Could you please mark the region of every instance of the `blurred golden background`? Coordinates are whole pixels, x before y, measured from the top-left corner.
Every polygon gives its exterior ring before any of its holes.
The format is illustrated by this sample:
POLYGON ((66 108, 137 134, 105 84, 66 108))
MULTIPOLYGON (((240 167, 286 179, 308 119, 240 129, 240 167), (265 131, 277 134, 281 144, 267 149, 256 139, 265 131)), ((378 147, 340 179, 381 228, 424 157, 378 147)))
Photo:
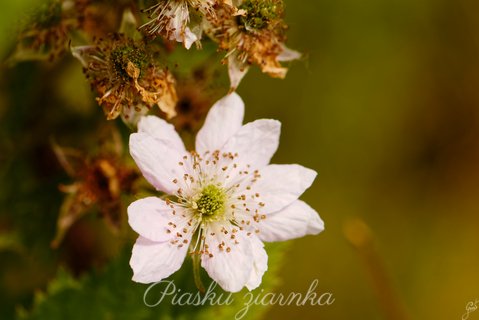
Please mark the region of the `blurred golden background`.
MULTIPOLYGON (((364 254, 354 249, 345 238, 344 227, 350 219, 361 219, 370 227, 376 250, 397 296, 412 319, 459 319, 465 311, 466 302, 479 298, 479 2, 467 0, 324 1, 287 1, 287 20, 290 26, 288 45, 308 54, 304 62, 293 65, 285 81, 275 81, 257 74, 249 74, 239 91, 246 101, 248 118, 277 117, 283 124, 281 146, 274 160, 281 163, 295 161, 318 171, 319 175, 312 188, 303 197, 320 213, 327 227, 322 235, 296 240, 282 272, 283 286, 279 291, 306 291, 312 279, 319 278, 320 287, 335 293, 336 301, 331 307, 278 307, 271 310, 270 317, 280 319, 384 319, 383 304, 377 297, 373 279, 363 261, 364 254)), ((479 314, 471 314, 470 319, 479 318, 479 314)))
MULTIPOLYGON (((479 2, 470 0, 428 0, 298 1, 286 0, 286 20, 289 25, 288 46, 305 53, 303 61, 293 63, 285 80, 270 79, 256 70, 249 72, 238 90, 246 104, 246 119, 275 118, 283 123, 280 149, 272 161, 278 163, 299 163, 320 173, 312 188, 302 198, 318 211, 325 222, 326 228, 322 235, 296 240, 290 248, 280 274, 282 283, 277 292, 306 292, 314 278, 319 280, 318 291, 331 291, 336 299, 333 305, 325 307, 273 306, 266 315, 267 319, 458 319, 464 314, 466 303, 479 299, 479 2)), ((0 164, 5 165, 8 153, 22 148, 15 135, 34 127, 37 123, 6 123, 6 115, 24 101, 8 101, 7 96, 0 96, 0 127, 19 127, 1 135, 0 164)), ((22 11, 32 5, 33 1, 6 1, 0 15, 0 54, 5 56, 14 41, 11 31, 22 11)), ((32 80, 23 78, 21 73, 28 75, 28 66, 20 66, 14 80, 12 71, 1 71, 0 84, 4 91, 32 80)), ((22 280, 41 283, 34 270, 28 268, 1 280, 13 282, 8 288, 22 292, 22 280)), ((79 95, 89 95, 88 85, 81 77, 71 88, 63 88, 79 95)), ((3 166, 0 176, 2 188, 29 188, 16 181, 6 181, 3 166)), ((14 200, 1 198, 4 212, 18 205, 14 200)), ((2 269, 11 264, 12 255, 1 254, 2 269)), ((49 96, 38 102, 35 114, 40 114, 49 96)), ((48 216, 56 216, 58 203, 52 203, 48 216)), ((45 230, 45 238, 51 237, 53 225, 45 230)), ((35 204, 22 199, 24 205, 35 209, 35 204)), ((479 319, 479 312, 470 314, 470 319, 479 319)), ((9 304, 8 293, 0 297, 9 304)), ((58 181, 43 182, 55 186, 58 181)), ((99 108, 89 112, 102 113, 99 108)))

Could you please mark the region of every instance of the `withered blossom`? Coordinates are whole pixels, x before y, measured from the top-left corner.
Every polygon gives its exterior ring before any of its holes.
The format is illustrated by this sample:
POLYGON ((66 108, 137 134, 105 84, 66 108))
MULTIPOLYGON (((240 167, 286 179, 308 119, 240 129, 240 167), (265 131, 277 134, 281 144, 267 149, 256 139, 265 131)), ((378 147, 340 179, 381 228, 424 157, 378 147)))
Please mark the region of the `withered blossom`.
POLYGON ((89 155, 77 149, 65 148, 53 143, 53 149, 59 162, 66 172, 75 181, 69 185, 60 185, 59 189, 66 194, 57 222, 57 234, 52 242, 52 247, 57 248, 70 228, 82 217, 91 212, 96 208, 109 227, 114 231, 118 231, 120 226, 122 205, 120 196, 124 194, 132 193, 134 183, 139 176, 135 169, 126 165, 122 159, 122 144, 116 131, 112 131, 113 140, 108 143, 101 145, 99 153, 94 155, 89 155))
POLYGON ((178 99, 176 108, 177 114, 175 118, 170 121, 175 127, 178 132, 195 133, 199 130, 211 105, 221 97, 227 89, 224 85, 218 83, 218 77, 221 71, 221 66, 216 66, 212 67, 207 61, 184 76, 179 76, 177 85, 178 99))
POLYGON ((10 62, 29 60, 38 60, 47 59, 51 61, 60 56, 68 50, 69 34, 70 31, 78 26, 75 10, 73 10, 73 2, 68 0, 50 0, 43 3, 37 8, 34 9, 24 24, 19 34, 15 50, 10 58, 10 62))
POLYGON ((231 87, 234 91, 246 73, 250 65, 258 65, 263 72, 275 78, 285 78, 288 69, 281 65, 281 61, 290 61, 300 58, 301 54, 285 46, 286 37, 285 33, 287 26, 283 20, 284 12, 283 0, 238 0, 233 2, 234 6, 222 4, 216 12, 217 17, 208 21, 206 32, 219 44, 219 48, 227 52, 224 61, 228 66, 231 87))
POLYGON ((106 38, 97 39, 93 45, 71 47, 72 54, 83 64, 85 74, 91 85, 92 89, 98 93, 97 101, 103 108, 108 120, 115 119, 120 115, 126 123, 136 123, 140 116, 145 115, 155 104, 170 118, 176 115, 175 108, 177 97, 174 78, 168 70, 159 66, 150 51, 148 51, 143 41, 135 41, 122 34, 116 33, 106 38))
POLYGON ((140 29, 144 29, 147 34, 151 36, 162 36, 166 39, 183 43, 188 50, 193 43, 199 41, 202 35, 202 23, 203 17, 211 19, 215 18, 214 5, 221 1, 217 0, 159 0, 156 4, 143 11, 148 14, 149 21, 141 26, 140 29))
POLYGON ((104 37, 110 33, 115 32, 122 19, 122 15, 128 5, 128 1, 124 0, 111 1, 109 0, 73 0, 77 14, 78 25, 81 30, 90 37, 104 37))
POLYGON ((203 85, 192 82, 187 82, 181 83, 178 89, 179 98, 176 109, 178 114, 172 121, 178 131, 183 132, 188 132, 192 133, 198 131, 213 101, 214 96, 214 92, 208 92, 208 88, 203 85))

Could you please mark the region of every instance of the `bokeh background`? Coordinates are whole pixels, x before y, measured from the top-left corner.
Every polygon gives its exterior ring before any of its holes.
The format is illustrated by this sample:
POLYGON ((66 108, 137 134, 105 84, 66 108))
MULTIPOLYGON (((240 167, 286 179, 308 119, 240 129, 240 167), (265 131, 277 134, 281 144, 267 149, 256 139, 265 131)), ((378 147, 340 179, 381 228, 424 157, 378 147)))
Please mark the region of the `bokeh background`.
MULTIPOLYGON (((280 284, 275 292, 306 292, 314 278, 319 280, 318 292, 331 291, 336 299, 332 306, 274 306, 264 315, 266 319, 459 319, 465 311, 466 303, 479 297, 479 2, 471 0, 333 0, 299 1, 286 0, 286 19, 289 25, 288 45, 305 53, 303 60, 293 63, 285 80, 270 79, 255 69, 246 76, 238 90, 247 105, 246 119, 275 118, 283 123, 281 146, 274 159, 275 163, 299 163, 320 172, 316 182, 302 197, 321 214, 327 229, 318 236, 296 240, 289 246, 279 269, 280 284)), ((47 245, 55 233, 55 221, 62 198, 56 185, 69 180, 62 175, 52 176, 34 166, 54 160, 45 153, 51 134, 83 129, 103 119, 100 109, 86 107, 93 99, 77 65, 66 61, 64 69, 73 68, 78 79, 69 87, 60 89, 62 72, 54 76, 39 64, 24 63, 12 68, 2 68, 0 79, 0 174, 1 184, 0 233, 1 311, 9 319, 20 306, 31 308, 33 292, 43 291, 56 270, 49 261, 69 254, 66 250, 54 251, 47 245), (86 96, 84 104, 68 103, 65 95, 86 96), (53 102, 76 110, 54 112, 47 105, 53 102), (33 182, 24 180, 28 173, 35 177, 33 182), (66 123, 61 112, 68 114, 66 123)), ((20 14, 35 1, 3 1, 0 16, 0 53, 4 56, 10 51, 15 40, 11 33, 20 14)), ((479 319, 479 312, 470 314, 470 319, 479 319)))

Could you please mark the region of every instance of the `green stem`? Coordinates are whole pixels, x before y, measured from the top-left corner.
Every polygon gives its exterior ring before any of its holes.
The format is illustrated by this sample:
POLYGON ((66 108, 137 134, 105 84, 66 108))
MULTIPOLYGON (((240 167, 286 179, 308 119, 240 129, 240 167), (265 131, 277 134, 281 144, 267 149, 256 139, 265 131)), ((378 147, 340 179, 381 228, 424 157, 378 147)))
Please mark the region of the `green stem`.
POLYGON ((193 263, 193 267, 194 281, 197 288, 201 293, 205 293, 205 288, 202 282, 200 272, 200 254, 194 253, 193 253, 192 257, 193 263))

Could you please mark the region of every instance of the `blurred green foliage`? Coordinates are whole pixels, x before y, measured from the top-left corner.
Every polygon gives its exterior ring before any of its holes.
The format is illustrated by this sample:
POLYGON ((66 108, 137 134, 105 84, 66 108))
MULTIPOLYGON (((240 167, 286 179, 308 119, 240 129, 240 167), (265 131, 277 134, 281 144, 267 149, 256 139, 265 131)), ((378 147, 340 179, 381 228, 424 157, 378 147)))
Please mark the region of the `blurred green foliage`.
MULTIPOLYGON (((177 299, 185 292, 195 294, 197 290, 193 281, 191 261, 187 261, 181 271, 177 273, 170 278, 174 283, 176 291, 173 295, 166 285, 159 284, 152 288, 145 299, 145 292, 149 286, 135 283, 130 280, 131 271, 128 262, 131 252, 127 249, 106 268, 100 272, 95 272, 91 275, 83 277, 79 280, 72 278, 70 274, 60 269, 54 280, 49 284, 46 293, 36 293, 33 311, 20 310, 20 319, 47 319, 51 320, 60 319, 139 319, 209 319, 213 317, 221 319, 233 319, 249 300, 244 295, 245 291, 232 295, 231 304, 226 306, 210 305, 206 303, 202 305, 186 305, 180 306, 172 303, 173 296, 177 299), (159 302, 163 292, 168 292, 167 297, 159 302), (152 307, 145 306, 144 298, 152 307)), ((278 282, 275 275, 278 271, 287 244, 276 244, 268 246, 270 268, 264 279, 263 290, 272 291, 278 282)), ((252 306, 242 319, 259 319, 265 308, 260 306, 252 306)), ((215 301, 219 301, 224 304, 227 300, 228 294, 220 290, 216 286, 215 295, 208 294, 215 301)))
POLYGON ((0 22, 0 57, 3 58, 6 52, 9 48, 9 42, 15 39, 15 33, 18 32, 18 24, 23 16, 26 9, 30 6, 36 1, 32 0, 19 0, 17 1, 4 1, 2 4, 2 10, 0 22))

